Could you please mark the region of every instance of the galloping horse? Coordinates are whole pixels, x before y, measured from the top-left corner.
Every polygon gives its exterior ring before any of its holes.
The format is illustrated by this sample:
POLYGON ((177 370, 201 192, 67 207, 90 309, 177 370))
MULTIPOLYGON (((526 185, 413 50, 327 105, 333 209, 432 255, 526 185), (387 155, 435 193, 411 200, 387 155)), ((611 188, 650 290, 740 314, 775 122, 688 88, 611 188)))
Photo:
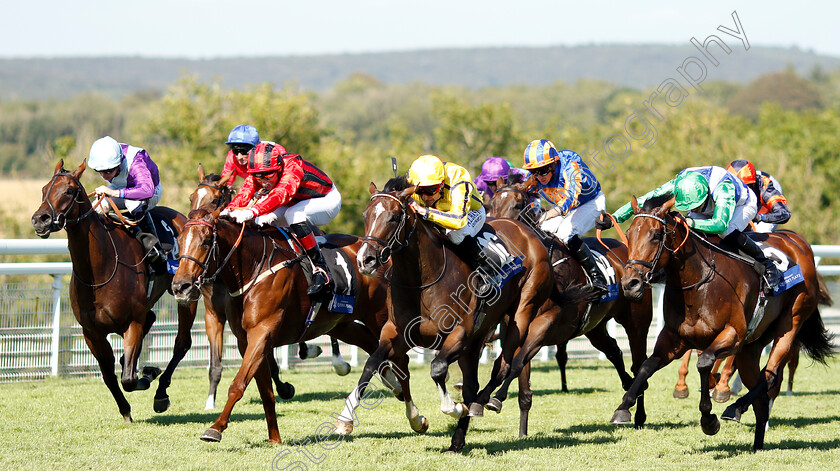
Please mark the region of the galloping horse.
MULTIPOLYGON (((250 380, 256 379, 266 416, 270 443, 280 443, 268 361, 273 347, 292 344, 327 334, 372 353, 376 347, 380 330, 387 318, 386 306, 387 284, 382 278, 356 277, 359 281, 352 314, 342 314, 330 311, 323 305, 310 325, 309 310, 313 304, 305 292, 308 285, 302 266, 304 255, 287 247, 274 228, 264 231, 238 225, 218 216, 220 209, 210 213, 203 209, 190 212, 190 218, 178 239, 182 259, 172 283, 173 291, 178 302, 192 302, 202 295, 201 286, 219 276, 233 298, 241 296, 242 313, 240 322, 230 322, 230 326, 239 341, 243 362, 229 389, 227 402, 217 421, 200 437, 204 440, 218 442, 227 427, 234 404, 240 400, 250 380)), ((328 244, 341 249, 352 260, 361 244, 358 237, 341 234, 325 235, 328 244)))
MULTIPOLYGON (((222 281, 218 279, 201 287, 205 305, 205 327, 210 346, 209 389, 205 409, 215 409, 215 399, 218 385, 221 379, 222 369, 223 334, 224 326, 228 318, 237 323, 241 318, 242 308, 240 299, 232 297, 222 281)), ((203 209, 210 212, 227 207, 233 196, 233 191, 227 182, 236 175, 232 174, 220 176, 214 174, 206 175, 203 166, 199 163, 198 172, 198 186, 190 196, 190 210, 203 209)), ((287 400, 294 396, 295 390, 293 385, 280 379, 278 366, 273 355, 269 355, 268 359, 272 377, 280 397, 287 400)), ((331 339, 333 352, 333 367, 339 375, 346 375, 349 371, 350 365, 341 359, 336 339, 331 339)), ((303 359, 317 357, 320 352, 320 346, 317 351, 308 347, 301 341, 300 350, 303 359), (310 350, 314 350, 312 355, 303 355, 310 350)))
POLYGON ((378 347, 368 360, 356 388, 346 400, 346 406, 335 425, 338 432, 345 435, 352 432, 354 412, 372 377, 386 360, 393 362, 404 375, 400 380, 410 426, 416 433, 425 433, 429 423, 413 403, 408 385, 408 350, 416 346, 440 350, 431 363, 431 376, 437 386, 441 399, 441 412, 459 419, 448 452, 459 452, 463 447, 472 409, 452 400, 446 388, 445 381, 449 365, 457 360, 463 375, 463 398, 468 405, 475 398, 479 387, 477 371, 484 340, 490 330, 496 327, 505 315, 509 316, 502 352, 494 365, 491 382, 498 386, 504 378, 515 349, 519 347, 535 314, 548 300, 553 288, 546 250, 530 230, 521 222, 503 219, 488 220, 489 227, 508 244, 508 250, 522 255, 523 270, 516 274, 490 299, 480 301, 473 291, 474 278, 479 275, 456 254, 447 238, 434 225, 420 219, 409 204, 415 189, 404 177, 389 180, 384 192, 378 192, 372 182, 369 189, 372 196, 364 212, 365 230, 364 244, 356 256, 359 272, 371 274, 390 258, 393 266, 388 307, 388 321, 382 330, 378 347))
MULTIPOLYGON (((536 354, 543 345, 552 343, 557 345, 557 359, 561 370, 562 382, 565 390, 565 352, 568 341, 583 334, 614 365, 625 390, 629 388, 634 379, 626 372, 622 352, 614 338, 607 333, 606 324, 608 319, 614 319, 624 327, 627 332, 632 358, 631 371, 635 374, 647 357, 646 352, 647 335, 652 318, 652 305, 649 293, 642 297, 641 302, 630 302, 619 289, 616 299, 589 305, 589 300, 583 299, 572 309, 542 311, 531 323, 528 334, 521 351, 516 357, 508 378, 492 400, 487 393, 476 401, 487 404, 487 408, 498 412, 507 395, 507 390, 513 378, 536 354)), ((532 181, 505 186, 499 182, 497 191, 491 200, 489 215, 519 220, 536 228, 536 218, 531 205, 533 194, 528 191, 534 185, 532 181)), ((561 293, 571 286, 587 284, 585 272, 559 240, 536 229, 548 251, 557 287, 561 293)), ((589 245, 593 252, 597 251, 608 260, 617 277, 623 273, 623 266, 627 259, 627 247, 612 239, 604 239, 605 247, 596 243, 589 245)), ((641 398, 636 416, 637 423, 644 423, 644 407, 641 398)), ((520 435, 527 433, 527 424, 521 424, 520 435)), ((584 239, 591 242, 595 239, 584 239)))
POLYGON ((642 209, 634 197, 631 202, 635 215, 628 232, 630 259, 621 282, 626 294, 632 298, 641 298, 654 271, 665 270, 664 311, 665 326, 658 337, 652 355, 644 363, 611 420, 615 424, 629 423, 631 406, 647 386, 647 378, 691 348, 703 350, 696 365, 701 379, 700 409, 702 430, 709 435, 717 433, 720 427, 719 419, 712 413, 708 378, 715 359, 736 354, 736 365, 744 384, 750 391, 724 410, 723 418, 735 420, 752 405, 756 419, 753 450, 762 449, 770 408, 770 400, 777 395, 782 383, 782 371, 789 357, 792 344, 798 339, 804 352, 822 364, 832 353, 833 346, 818 311, 818 284, 813 256, 808 246, 787 232, 750 235, 779 251, 800 267, 803 281, 766 300, 762 318, 754 314, 760 295, 760 278, 752 266, 725 253, 719 246, 689 230, 679 213, 670 213, 675 200, 671 195, 646 200, 642 209), (766 366, 761 370, 759 363, 762 350, 771 340, 773 344, 766 366))
MULTIPOLYGON (((44 238, 62 229, 66 229, 73 270, 69 288, 71 304, 76 320, 82 327, 85 341, 97 361, 105 383, 116 401, 120 412, 126 422, 131 422, 131 407, 120 389, 115 372, 115 358, 107 336, 112 332, 124 338, 124 351, 121 384, 125 391, 144 390, 150 388, 150 382, 159 371, 154 370, 138 380, 137 365, 144 339, 155 319, 155 314, 150 310, 171 284, 171 274, 162 274, 155 277, 150 297, 146 292, 148 275, 143 248, 135 239, 109 219, 98 217, 80 181, 86 166, 83 161, 74 172, 65 171, 62 160, 55 166, 53 178, 43 187, 43 202, 31 218, 37 236, 44 238)), ((178 306, 179 327, 174 346, 173 357, 159 380, 159 385, 154 398, 154 410, 161 413, 168 408, 170 401, 166 391, 175 368, 191 346, 190 329, 195 318, 196 302, 178 306)), ((170 220, 176 232, 181 231, 187 218, 172 209, 158 206, 152 210, 170 220)))

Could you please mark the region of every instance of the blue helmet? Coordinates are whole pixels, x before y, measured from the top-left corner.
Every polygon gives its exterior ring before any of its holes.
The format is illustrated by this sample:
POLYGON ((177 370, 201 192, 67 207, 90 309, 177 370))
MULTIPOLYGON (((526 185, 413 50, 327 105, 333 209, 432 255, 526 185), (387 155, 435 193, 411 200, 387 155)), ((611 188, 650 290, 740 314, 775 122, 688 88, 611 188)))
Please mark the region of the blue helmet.
POLYGON ((250 125, 240 124, 233 128, 229 135, 226 143, 228 145, 237 143, 255 146, 260 143, 260 138, 256 128, 250 125))

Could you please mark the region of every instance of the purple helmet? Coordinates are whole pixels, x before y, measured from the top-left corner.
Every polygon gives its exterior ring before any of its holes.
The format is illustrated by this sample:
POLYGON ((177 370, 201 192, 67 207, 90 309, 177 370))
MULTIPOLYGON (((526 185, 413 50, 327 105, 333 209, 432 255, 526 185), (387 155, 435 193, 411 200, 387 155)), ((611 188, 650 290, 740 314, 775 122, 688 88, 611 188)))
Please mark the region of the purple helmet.
POLYGON ((489 157, 482 165, 481 173, 477 177, 478 180, 487 181, 495 181, 500 177, 506 180, 509 175, 511 167, 507 160, 501 157, 489 157))

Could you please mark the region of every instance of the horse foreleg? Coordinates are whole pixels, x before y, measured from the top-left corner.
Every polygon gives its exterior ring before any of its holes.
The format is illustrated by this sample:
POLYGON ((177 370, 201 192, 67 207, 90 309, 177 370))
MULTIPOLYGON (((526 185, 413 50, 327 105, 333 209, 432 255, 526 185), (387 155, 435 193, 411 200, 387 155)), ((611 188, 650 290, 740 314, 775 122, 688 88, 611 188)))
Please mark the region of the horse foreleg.
POLYGON ((673 397, 679 399, 683 399, 689 397, 689 389, 686 380, 689 368, 690 358, 693 350, 689 349, 683 356, 678 372, 678 380, 674 388, 673 397))
POLYGON ((117 403, 118 408, 126 423, 132 422, 131 411, 131 407, 120 388, 120 384, 115 373, 115 357, 111 346, 106 337, 94 333, 86 329, 83 329, 83 336, 88 347, 97 361, 105 384, 111 393, 117 403))
POLYGON ((743 384, 749 391, 727 407, 721 416, 722 419, 736 421, 740 421, 741 415, 746 412, 756 397, 757 386, 759 382, 760 372, 760 367, 759 365, 761 353, 764 347, 760 342, 754 342, 743 347, 741 351, 736 355, 735 366, 743 384))
MULTIPOLYGON (((458 358, 459 366, 462 372, 463 386, 462 392, 465 403, 470 403, 474 400, 477 393, 479 385, 478 380, 478 365, 483 345, 483 339, 479 339, 470 343, 468 350, 463 355, 458 358)), ((445 452, 452 453, 460 452, 465 445, 465 438, 469 427, 470 417, 468 414, 460 418, 453 433, 450 446, 445 452)))
POLYGON ((345 361, 342 357, 340 352, 340 348, 337 339, 331 336, 331 342, 332 358, 331 362, 335 372, 340 376, 344 376, 348 374, 351 370, 350 364, 345 361))
POLYGON ((788 381, 786 395, 789 396, 793 395, 793 391, 794 375, 799 363, 800 349, 800 344, 797 342, 795 342, 791 349, 791 351, 788 363, 788 381))
MULTIPOLYGON (((720 371, 720 376, 715 386, 712 396, 713 400, 719 403, 727 402, 731 397, 732 393, 730 389, 729 382, 734 370, 734 355, 726 358, 720 371)), ((716 367, 719 365, 716 361, 716 367)))
MULTIPOLYGON (((249 330, 247 336, 247 345, 244 352, 242 364, 233 380, 229 388, 227 401, 222 412, 215 422, 200 438, 206 441, 217 442, 221 440, 223 431, 227 428, 232 410, 235 404, 241 399, 248 384, 265 361, 268 335, 271 328, 257 325, 249 330)), ((271 434, 268 439, 272 439, 271 434)))
POLYGON ((630 408, 635 404, 637 399, 647 388, 647 380, 657 371, 667 365, 676 358, 684 354, 686 347, 684 343, 677 332, 666 328, 661 331, 657 339, 652 355, 643 362, 630 387, 624 395, 621 403, 614 413, 610 423, 615 424, 631 424, 630 408))
POLYGON ((142 348, 143 334, 143 324, 133 320, 123 334, 124 349, 122 370, 121 375, 121 382, 123 390, 127 392, 131 392, 135 390, 144 390, 148 389, 150 384, 148 380, 144 381, 138 381, 137 369, 137 365, 142 348))
POLYGON ((398 354, 394 355, 394 361, 390 367, 386 370, 386 377, 382 377, 387 387, 391 387, 391 379, 387 379, 393 376, 399 383, 399 387, 401 391, 401 396, 405 404, 406 412, 406 416, 413 431, 419 434, 423 434, 428 430, 429 422, 424 416, 420 415, 419 409, 415 404, 411 396, 408 365, 409 359, 406 353, 398 354))
POLYGON ((620 379, 624 391, 628 390, 634 379, 627 373, 623 359, 623 354, 615 339, 608 334, 606 327, 606 321, 601 323, 585 334, 585 335, 596 349, 604 353, 607 359, 614 367, 620 379))
POLYGON ((567 387, 566 368, 567 363, 568 359, 567 348, 567 343, 558 343, 556 346, 556 352, 555 356, 561 376, 561 391, 565 393, 569 392, 567 387))
POLYGON ((528 432, 528 426, 529 414, 532 404, 532 391, 530 385, 530 378, 531 366, 529 361, 522 370, 522 371, 518 377, 519 389, 518 401, 520 410, 520 422, 519 435, 520 437, 527 436, 528 432))
POLYGON ((171 383, 172 376, 177 366, 191 347, 192 340, 191 331, 195 318, 197 306, 197 302, 191 302, 188 304, 178 304, 178 329, 173 348, 173 355, 166 368, 159 380, 159 384, 155 394, 153 406, 155 412, 160 413, 166 411, 170 405, 170 401, 167 390, 171 383))
MULTIPOLYGON (((263 361, 259 367, 254 377, 256 381, 259 393, 263 404, 267 425, 269 438, 269 442, 278 444, 282 442, 279 432, 276 415, 275 401, 272 386, 271 376, 267 362, 263 361)), ((268 349, 267 354, 272 355, 271 349, 268 349)))
MULTIPOLYGON (((464 403, 455 403, 450 396, 446 388, 445 382, 448 371, 449 365, 458 359, 463 349, 463 344, 465 336, 464 328, 459 324, 446 338, 439 352, 431 362, 430 372, 430 376, 437 386, 441 402, 440 410, 445 414, 457 418, 461 418, 467 416, 468 410, 464 403)), ((466 378, 463 378, 464 384, 464 391, 466 388, 466 378)))
POLYGON ((208 395, 205 406, 205 410, 210 410, 215 408, 215 400, 218 387, 222 374, 222 355, 224 346, 223 333, 225 319, 218 314, 211 301, 205 296, 205 328, 208 339, 210 356, 209 363, 209 386, 208 395))

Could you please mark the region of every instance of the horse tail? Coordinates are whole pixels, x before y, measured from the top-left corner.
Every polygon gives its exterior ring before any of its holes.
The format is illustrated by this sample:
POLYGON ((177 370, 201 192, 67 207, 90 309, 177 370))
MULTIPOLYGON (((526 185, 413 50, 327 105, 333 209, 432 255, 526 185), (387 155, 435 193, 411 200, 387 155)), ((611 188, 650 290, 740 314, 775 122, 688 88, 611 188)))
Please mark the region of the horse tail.
POLYGON ((818 303, 822 305, 828 306, 832 306, 833 302, 829 291, 826 283, 822 275, 817 272, 818 289, 818 303))
POLYGON ((815 310, 802 326, 796 338, 800 341, 802 350, 810 357, 814 360, 825 365, 827 359, 835 355, 837 346, 833 343, 834 337, 825 327, 818 308, 815 310))
POLYGON ((568 286, 561 290, 554 284, 550 298, 559 305, 574 305, 582 302, 591 303, 597 302, 600 298, 600 293, 594 290, 591 285, 575 284, 568 286))

